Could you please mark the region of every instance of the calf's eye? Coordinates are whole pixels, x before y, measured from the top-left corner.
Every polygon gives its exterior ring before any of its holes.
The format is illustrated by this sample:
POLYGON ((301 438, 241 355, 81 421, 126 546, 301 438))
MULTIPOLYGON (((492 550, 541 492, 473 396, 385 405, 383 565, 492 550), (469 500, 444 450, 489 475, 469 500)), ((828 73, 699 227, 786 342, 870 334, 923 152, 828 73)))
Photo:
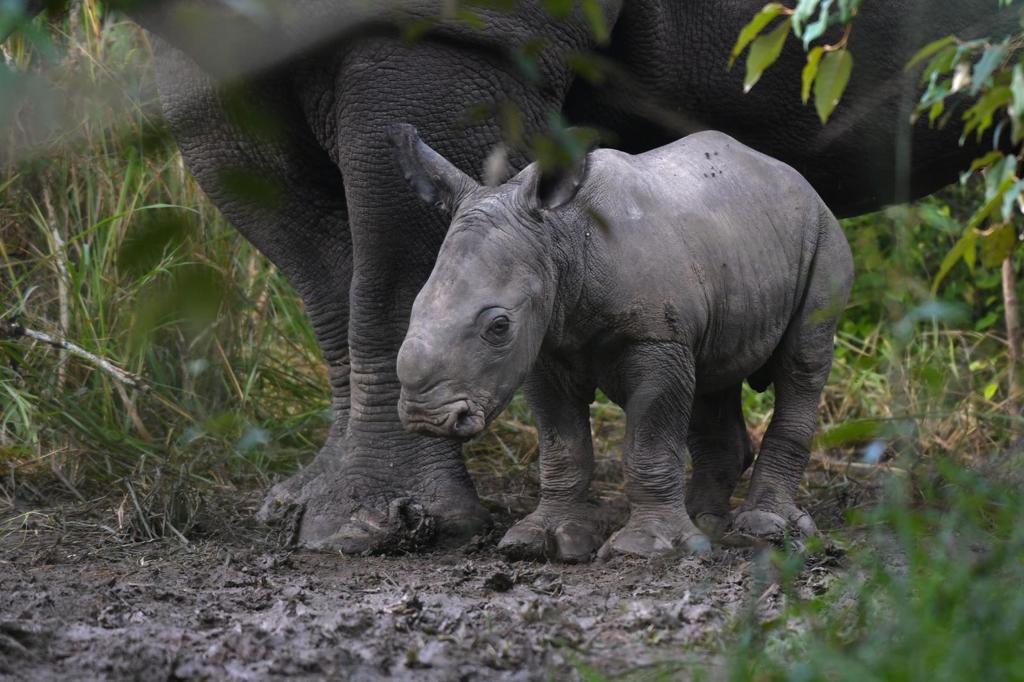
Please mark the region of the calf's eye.
POLYGON ((492 343, 501 343, 507 339, 510 329, 510 322, 508 317, 504 315, 498 315, 491 320, 488 324, 485 333, 485 339, 492 343))

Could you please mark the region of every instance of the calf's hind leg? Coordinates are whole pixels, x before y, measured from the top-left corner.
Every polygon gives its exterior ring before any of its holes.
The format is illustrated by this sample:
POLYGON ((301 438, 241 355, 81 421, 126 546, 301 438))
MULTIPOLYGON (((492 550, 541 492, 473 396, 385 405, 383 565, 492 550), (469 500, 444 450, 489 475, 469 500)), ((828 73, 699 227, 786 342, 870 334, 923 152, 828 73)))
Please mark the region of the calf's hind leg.
POLYGON ((787 532, 795 531, 797 535, 808 536, 816 534, 816 527, 809 514, 795 505, 795 495, 809 458, 809 443, 816 426, 819 398, 828 374, 830 362, 809 363, 804 359, 788 356, 780 360, 780 376, 775 383, 776 394, 775 409, 755 465, 749 495, 733 521, 733 529, 744 534, 778 543, 787 532))
POLYGON ((836 221, 828 215, 831 224, 823 230, 804 302, 799 313, 793 320, 772 360, 771 377, 775 387, 775 409, 755 464, 748 497, 733 521, 733 529, 744 534, 775 542, 780 541, 788 531, 803 536, 815 535, 816 527, 810 515, 795 504, 795 495, 809 458, 809 445, 817 424, 819 401, 831 368, 835 333, 839 313, 845 306, 852 280, 852 260, 848 246, 836 221))
POLYGON ((742 410, 741 399, 742 384, 738 384, 721 391, 695 397, 687 440, 692 462, 692 473, 687 489, 686 504, 690 517, 701 530, 712 538, 719 538, 729 525, 730 498, 740 477, 753 460, 751 445, 742 410))

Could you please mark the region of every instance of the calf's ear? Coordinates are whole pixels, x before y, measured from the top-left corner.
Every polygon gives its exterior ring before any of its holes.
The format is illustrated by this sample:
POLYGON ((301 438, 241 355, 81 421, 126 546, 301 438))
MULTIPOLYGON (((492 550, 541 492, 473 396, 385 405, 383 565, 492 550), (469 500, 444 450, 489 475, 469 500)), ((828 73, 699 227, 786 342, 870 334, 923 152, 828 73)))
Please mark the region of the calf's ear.
POLYGON ((539 162, 533 177, 528 181, 526 189, 529 193, 535 206, 542 209, 551 210, 556 209, 570 202, 576 195, 586 176, 589 153, 597 143, 596 135, 589 129, 571 128, 567 131, 574 157, 570 164, 562 164, 554 168, 545 169, 539 162))
POLYGON ((477 183, 421 140, 414 126, 407 124, 396 124, 390 131, 389 138, 397 160, 405 179, 423 201, 448 213, 453 213, 463 199, 477 187, 477 183))
POLYGON ((583 156, 569 167, 546 171, 538 169, 533 185, 536 206, 548 210, 554 210, 570 202, 576 195, 585 177, 587 157, 583 156))

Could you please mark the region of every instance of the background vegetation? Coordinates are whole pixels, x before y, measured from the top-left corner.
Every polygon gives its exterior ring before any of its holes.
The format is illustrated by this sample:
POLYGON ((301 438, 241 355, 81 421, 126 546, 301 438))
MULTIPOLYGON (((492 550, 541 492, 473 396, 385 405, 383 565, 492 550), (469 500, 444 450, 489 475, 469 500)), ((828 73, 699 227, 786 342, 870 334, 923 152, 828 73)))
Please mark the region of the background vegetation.
MULTIPOLYGON (((284 279, 231 228, 198 190, 161 126, 148 64, 149 44, 135 25, 103 12, 97 0, 82 0, 57 24, 40 21, 1 44, 6 68, 0 68, 0 127, 8 136, 0 151, 0 319, 63 338, 141 378, 141 388, 123 385, 95 365, 28 338, 0 339, 0 531, 63 523, 58 502, 89 510, 95 526, 123 540, 202 534, 205 508, 227 493, 255 498, 270 480, 311 457, 329 427, 327 380, 308 321, 284 279), (38 92, 59 104, 55 114, 38 92)), ((822 427, 812 463, 833 489, 853 478, 897 471, 882 503, 851 519, 851 579, 816 595, 795 595, 785 619, 743 621, 723 650, 737 649, 735 679, 883 677, 968 679, 1023 668, 1018 643, 1024 640, 1024 604, 1021 600, 1024 504, 1004 452, 1014 443, 1019 425, 1007 359, 1000 259, 947 261, 986 195, 984 180, 975 178, 923 201, 844 222, 858 272, 850 307, 839 333, 833 374, 823 400, 822 427), (948 270, 937 300, 932 286, 942 269, 948 270), (882 544, 901 561, 880 559, 882 544)), ((469 451, 469 462, 485 493, 502 491, 502 505, 530 495, 537 438, 526 411, 518 401, 469 451)), ((621 411, 601 401, 594 408, 602 491, 618 486, 616 445, 621 437, 621 411)), ((746 393, 750 425, 757 436, 770 416, 771 396, 746 393)), ((782 581, 803 567, 801 556, 776 555, 764 570, 782 581)), ((813 506, 815 489, 803 493, 813 506)))

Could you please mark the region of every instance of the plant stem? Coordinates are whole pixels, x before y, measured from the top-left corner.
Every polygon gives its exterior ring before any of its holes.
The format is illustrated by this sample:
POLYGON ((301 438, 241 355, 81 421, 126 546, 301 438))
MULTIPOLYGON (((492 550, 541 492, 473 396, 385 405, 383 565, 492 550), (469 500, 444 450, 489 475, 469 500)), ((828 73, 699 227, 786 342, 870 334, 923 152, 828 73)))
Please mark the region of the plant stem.
POLYGON ((1018 428, 1017 421, 1020 415, 1019 387, 1018 372, 1020 348, 1020 327, 1016 288, 1016 279, 1013 256, 1013 249, 1002 262, 1002 287, 1008 351, 1008 363, 1007 372, 1008 392, 1007 409, 1011 418, 1011 430, 1016 432, 1018 428))

